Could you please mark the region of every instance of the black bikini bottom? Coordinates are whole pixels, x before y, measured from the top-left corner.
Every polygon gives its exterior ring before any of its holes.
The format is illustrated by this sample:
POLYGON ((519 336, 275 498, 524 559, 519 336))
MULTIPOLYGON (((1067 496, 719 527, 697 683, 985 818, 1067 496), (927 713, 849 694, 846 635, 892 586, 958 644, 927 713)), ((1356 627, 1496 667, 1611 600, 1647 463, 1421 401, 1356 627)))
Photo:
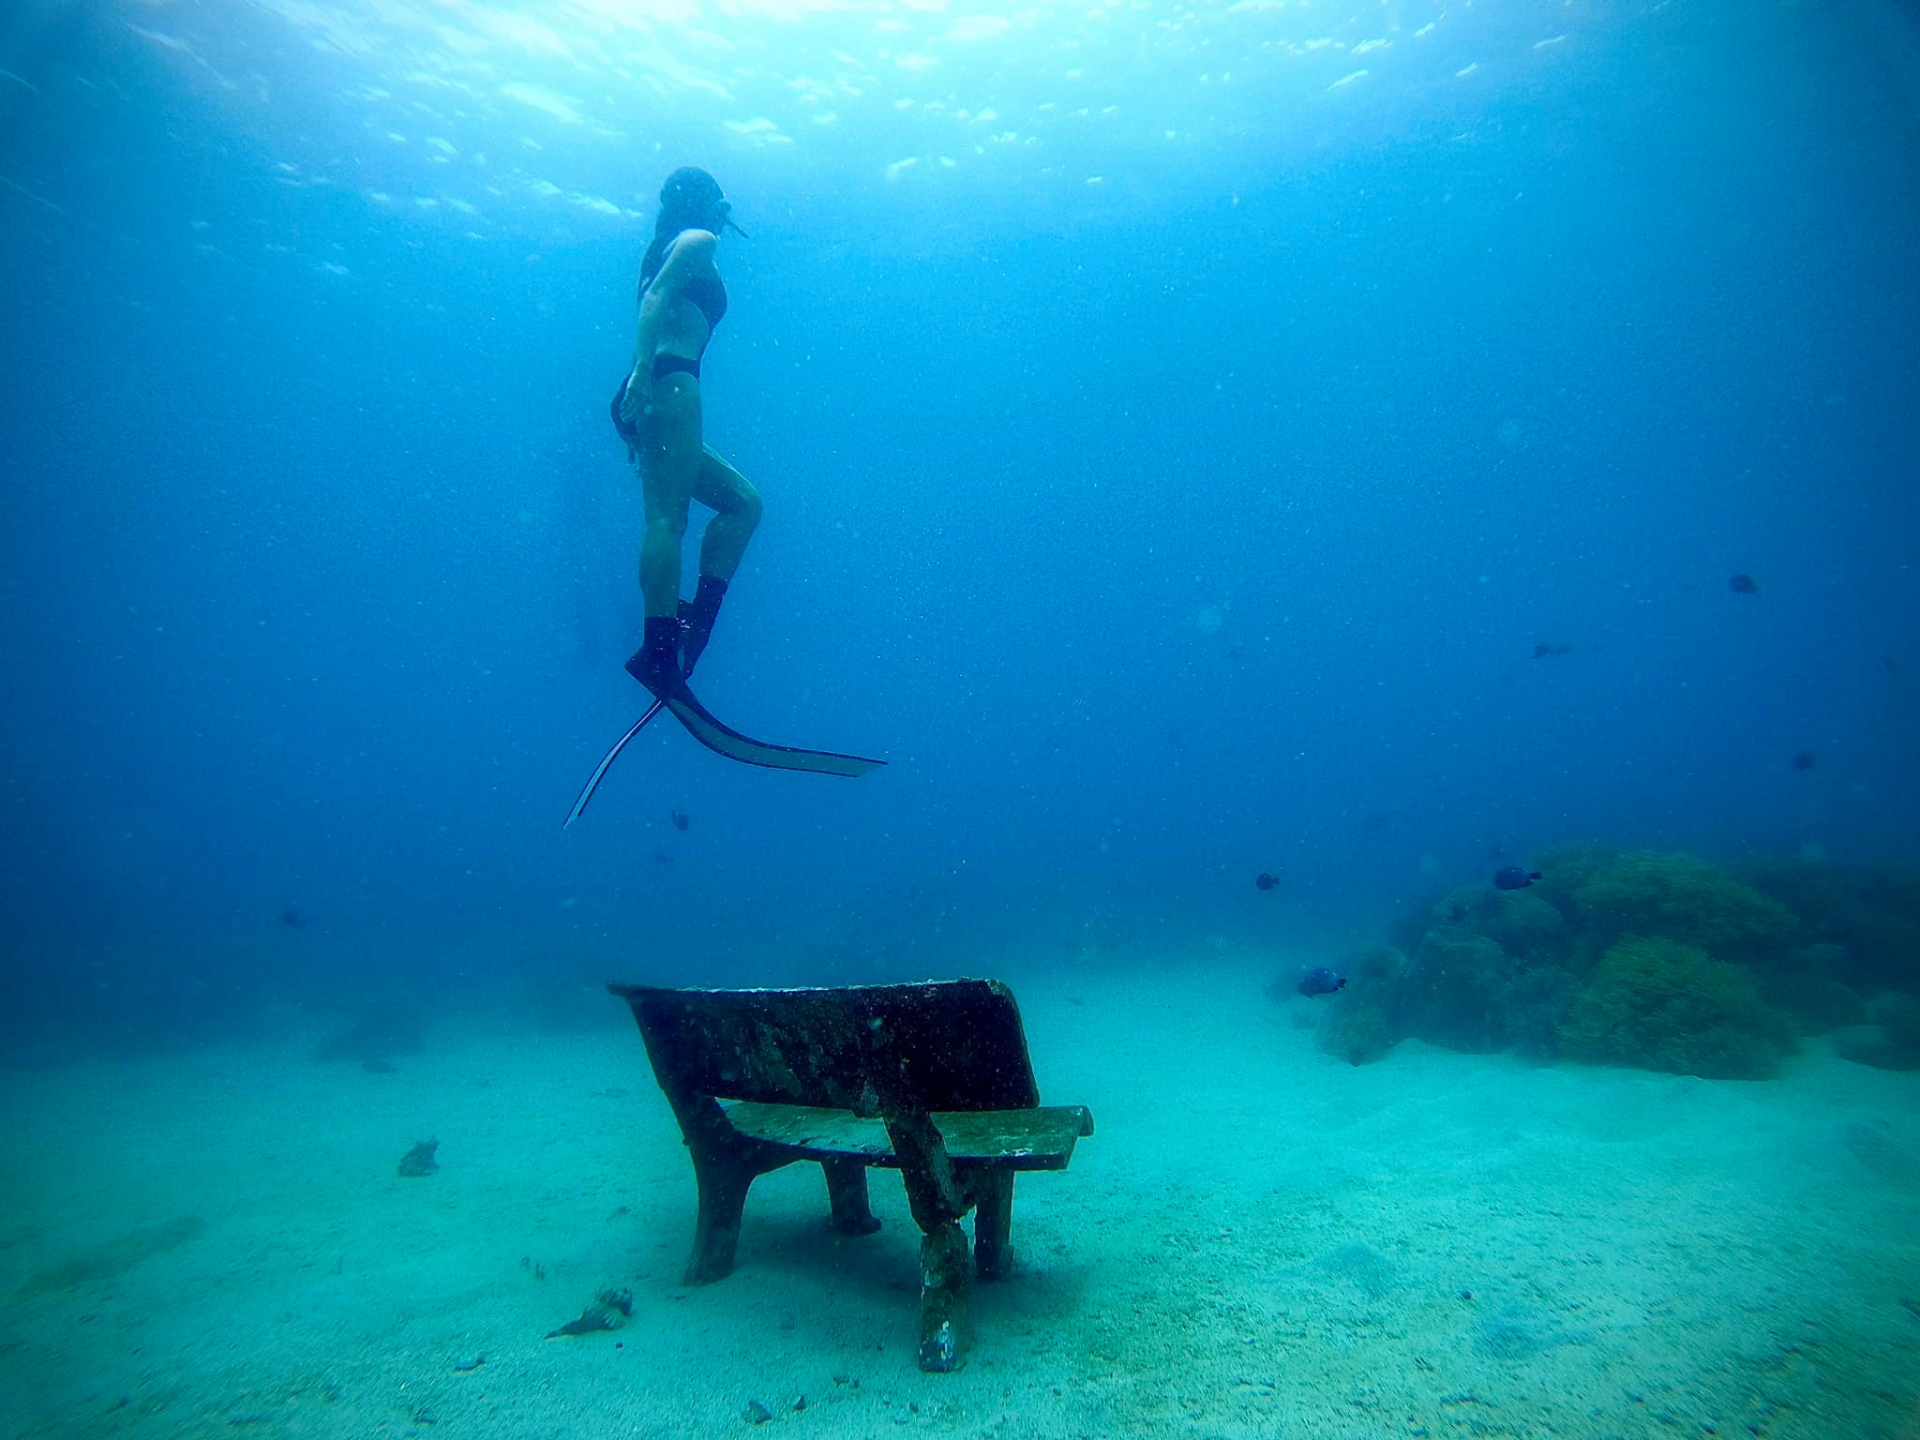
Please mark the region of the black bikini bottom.
MULTIPOLYGON (((655 358, 652 368, 652 377, 655 382, 675 373, 686 373, 698 379, 700 374, 699 360, 673 355, 660 355, 655 358)), ((631 447, 638 442, 639 431, 624 420, 622 410, 630 377, 624 377, 611 402, 610 413, 613 425, 620 437, 631 447)))

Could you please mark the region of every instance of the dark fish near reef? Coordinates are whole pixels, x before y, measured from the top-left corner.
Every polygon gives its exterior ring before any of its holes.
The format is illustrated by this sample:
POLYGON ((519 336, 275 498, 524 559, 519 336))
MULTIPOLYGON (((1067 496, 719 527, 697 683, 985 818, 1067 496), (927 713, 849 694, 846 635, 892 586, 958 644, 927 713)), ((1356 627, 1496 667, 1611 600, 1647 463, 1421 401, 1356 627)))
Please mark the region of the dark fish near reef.
POLYGON ((1296 988, 1300 994, 1310 997, 1337 992, 1347 984, 1347 978, 1338 974, 1326 967, 1319 967, 1312 970, 1300 980, 1296 988))
POLYGON ((1757 593, 1759 588, 1756 580, 1748 573, 1742 572, 1734 575, 1728 580, 1729 588, 1735 593, 1751 595, 1757 593))
POLYGON ((1541 871, 1528 871, 1518 865, 1508 865, 1500 868, 1493 876, 1493 883, 1496 888, 1503 890, 1515 890, 1529 887, 1535 881, 1541 878, 1541 871))
POLYGON ((678 831, 685 832, 689 829, 690 818, 686 813, 678 810, 671 810, 670 815, 671 822, 678 831))
POLYGON ((1269 873, 1262 872, 1253 877, 1256 888, 1264 892, 1276 888, 1279 882, 1277 877, 1269 873))

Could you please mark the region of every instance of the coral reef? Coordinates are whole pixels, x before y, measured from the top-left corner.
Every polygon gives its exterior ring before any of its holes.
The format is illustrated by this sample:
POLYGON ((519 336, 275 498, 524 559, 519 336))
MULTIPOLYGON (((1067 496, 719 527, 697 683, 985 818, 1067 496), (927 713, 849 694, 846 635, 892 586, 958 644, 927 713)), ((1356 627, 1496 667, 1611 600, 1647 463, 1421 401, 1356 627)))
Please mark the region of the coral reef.
POLYGON ((1792 1016, 1763 1002, 1749 977, 1737 966, 1713 959, 1697 947, 1663 937, 1628 936, 1614 944, 1602 958, 1589 984, 1579 993, 1558 1033, 1564 1052, 1575 1057, 1711 1078, 1758 1079, 1775 1074, 1782 1059, 1797 1047, 1792 1016))
MULTIPOLYGON (((1351 954, 1329 970, 1314 972, 1344 977, 1338 990, 1314 993, 1317 1017, 1295 1019, 1300 1028, 1314 1027, 1316 1048, 1357 1066, 1382 1060, 1406 1033, 1395 1021, 1390 1009, 1408 970, 1407 956, 1391 945, 1377 945, 1351 954)), ((1272 999, 1284 1003, 1302 993, 1298 973, 1290 968, 1272 981, 1265 991, 1272 999)))
POLYGON ((1821 861, 1791 860, 1751 864, 1740 868, 1741 878, 1794 912, 1815 940, 1834 947, 1824 952, 1831 978, 1864 992, 1886 989, 1920 992, 1920 873, 1898 868, 1839 865, 1821 861))
MULTIPOLYGON (((1803 1034, 1831 1034, 1837 1054, 1883 1068, 1920 1069, 1920 872, 1802 860, 1743 865, 1737 873, 1695 855, 1583 843, 1547 851, 1533 886, 1506 890, 1480 880, 1400 906, 1388 931, 1395 943, 1352 957, 1342 969, 1354 982, 1328 1010, 1317 1036, 1319 1048, 1359 1064, 1380 1058, 1408 1036, 1469 1052, 1513 1050, 1547 1060, 1559 1054, 1713 1077, 1772 1075, 1803 1034)), ((1290 978, 1272 992, 1282 1000, 1292 994, 1290 978)))
POLYGON ((1767 1002, 1792 1013, 1803 1034, 1818 1035, 1867 1022, 1867 1004, 1858 991, 1835 976, 1850 974, 1845 947, 1828 940, 1801 948, 1779 964, 1755 972, 1754 978, 1767 1002))
POLYGON ((1433 908, 1430 923, 1456 925, 1491 940, 1526 967, 1547 964, 1566 965, 1574 954, 1576 934, 1565 915, 1546 899, 1527 890, 1502 890, 1483 881, 1450 890, 1433 908))
POLYGON ((1517 1048, 1534 1055, 1551 1056, 1555 1049, 1555 1032, 1579 981, 1569 970, 1552 963, 1535 966, 1506 950, 1496 940, 1451 917, 1430 929, 1397 993, 1393 1011, 1400 1031, 1453 1049, 1480 1052, 1517 1048))
POLYGON ((1343 1059, 1355 1066, 1372 1063, 1384 1058, 1397 1042, 1387 1011, 1379 1005, 1342 997, 1330 1006, 1316 1029, 1315 1042, 1318 1049, 1343 1059))
POLYGON ((1680 852, 1616 851, 1585 844, 1554 850, 1543 861, 1542 898, 1554 905, 1583 933, 1589 944, 1610 945, 1623 935, 1658 936, 1706 951, 1717 959, 1752 964, 1768 964, 1790 954, 1802 938, 1802 926, 1788 907, 1708 861, 1680 852))

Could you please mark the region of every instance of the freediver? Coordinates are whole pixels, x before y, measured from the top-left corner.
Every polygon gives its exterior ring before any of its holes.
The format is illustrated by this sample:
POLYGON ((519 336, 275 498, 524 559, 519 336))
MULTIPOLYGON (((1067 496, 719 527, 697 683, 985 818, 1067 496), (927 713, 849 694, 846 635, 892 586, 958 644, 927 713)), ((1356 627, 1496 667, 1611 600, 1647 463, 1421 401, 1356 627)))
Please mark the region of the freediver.
POLYGON ((762 498, 751 482, 704 441, 701 359, 729 304, 716 262, 720 234, 730 230, 745 238, 715 177, 692 165, 674 171, 663 185, 654 233, 641 265, 634 363, 612 401, 612 417, 643 483, 645 525, 638 563, 645 618, 643 645, 626 663, 627 671, 659 699, 679 693, 710 638, 715 619, 762 514, 762 498), (690 602, 680 600, 682 549, 692 499, 715 511, 702 534, 696 591, 690 602))

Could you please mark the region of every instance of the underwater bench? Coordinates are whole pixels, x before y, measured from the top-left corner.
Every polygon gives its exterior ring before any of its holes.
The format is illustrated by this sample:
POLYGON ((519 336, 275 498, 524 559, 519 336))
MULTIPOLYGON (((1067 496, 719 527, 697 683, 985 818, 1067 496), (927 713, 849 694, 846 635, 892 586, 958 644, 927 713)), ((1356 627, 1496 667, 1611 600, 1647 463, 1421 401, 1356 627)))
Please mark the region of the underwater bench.
POLYGON ((1041 1107, 1014 996, 998 981, 959 980, 913 984, 804 989, 706 990, 611 984, 608 989, 631 1005, 655 1072, 691 1152, 699 1191, 696 1235, 685 1278, 688 1284, 720 1280, 733 1269, 745 1198, 754 1177, 800 1160, 818 1161, 824 1170, 832 1225, 844 1234, 869 1234, 880 1227, 868 1206, 867 1167, 898 1168, 923 1239, 919 1363, 923 1370, 950 1371, 962 1365, 968 1340, 968 1241, 958 1222, 976 1208, 974 1260, 982 1280, 1002 1278, 1011 1266, 1009 1235, 1014 1177, 1018 1172, 1066 1169, 1078 1139, 1093 1132, 1085 1106, 1041 1107))

